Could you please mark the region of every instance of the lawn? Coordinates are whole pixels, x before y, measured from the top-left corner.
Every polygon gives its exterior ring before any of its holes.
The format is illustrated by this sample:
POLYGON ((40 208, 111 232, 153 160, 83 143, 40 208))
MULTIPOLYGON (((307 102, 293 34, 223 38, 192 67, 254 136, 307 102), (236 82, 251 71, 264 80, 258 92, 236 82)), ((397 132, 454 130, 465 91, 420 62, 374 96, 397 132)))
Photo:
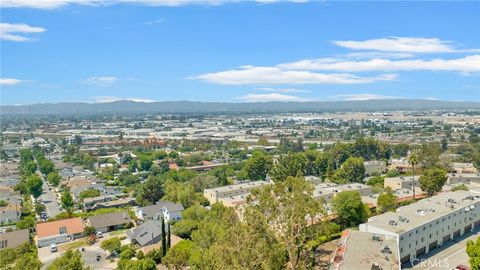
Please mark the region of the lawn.
POLYGON ((58 246, 59 250, 61 251, 65 251, 73 249, 78 249, 78 248, 87 246, 86 239, 83 238, 73 242, 63 245, 58 246))

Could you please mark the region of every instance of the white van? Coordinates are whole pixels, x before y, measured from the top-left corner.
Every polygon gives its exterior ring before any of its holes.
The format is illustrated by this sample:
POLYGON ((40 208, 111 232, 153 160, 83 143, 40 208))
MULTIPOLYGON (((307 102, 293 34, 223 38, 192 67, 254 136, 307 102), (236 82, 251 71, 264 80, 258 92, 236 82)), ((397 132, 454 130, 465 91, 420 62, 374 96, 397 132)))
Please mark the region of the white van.
POLYGON ((58 251, 56 244, 50 244, 50 251, 53 253, 58 251))

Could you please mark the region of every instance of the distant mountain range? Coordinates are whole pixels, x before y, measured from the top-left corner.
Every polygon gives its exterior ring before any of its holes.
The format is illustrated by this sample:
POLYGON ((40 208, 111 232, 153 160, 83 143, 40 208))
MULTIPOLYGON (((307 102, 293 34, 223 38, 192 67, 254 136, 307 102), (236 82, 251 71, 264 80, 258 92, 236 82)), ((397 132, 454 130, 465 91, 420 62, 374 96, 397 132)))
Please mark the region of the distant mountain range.
POLYGON ((233 103, 211 102, 177 101, 151 102, 118 101, 107 103, 46 103, 26 105, 12 105, 0 106, 0 113, 3 115, 85 115, 108 114, 133 114, 156 113, 241 113, 249 112, 268 113, 293 112, 318 112, 361 111, 383 111, 406 110, 412 111, 419 110, 444 109, 480 109, 480 102, 464 102, 432 100, 394 99, 387 100, 345 101, 307 102, 276 102, 254 103, 233 103))

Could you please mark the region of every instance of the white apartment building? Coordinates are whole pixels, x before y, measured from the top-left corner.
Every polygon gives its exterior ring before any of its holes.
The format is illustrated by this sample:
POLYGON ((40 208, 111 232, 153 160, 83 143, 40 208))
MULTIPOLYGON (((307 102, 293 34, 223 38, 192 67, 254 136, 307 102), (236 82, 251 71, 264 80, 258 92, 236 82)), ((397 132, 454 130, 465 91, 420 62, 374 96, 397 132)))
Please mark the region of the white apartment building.
POLYGON ((436 196, 428 198, 412 204, 398 208, 396 212, 388 212, 381 215, 369 218, 367 223, 362 224, 358 227, 360 231, 387 235, 396 237, 398 247, 399 257, 402 264, 407 263, 431 251, 449 241, 469 232, 474 228, 480 227, 480 194, 474 192, 458 191, 456 192, 446 192, 436 196))
POLYGON ((448 176, 447 182, 449 185, 462 184, 468 184, 466 185, 475 184, 480 184, 480 173, 449 173, 448 176))
POLYGON ((395 177, 385 178, 384 182, 384 186, 385 188, 389 187, 393 190, 404 189, 412 189, 413 186, 418 187, 419 187, 419 176, 415 176, 415 178, 411 176, 401 176, 399 177, 395 177))
POLYGON ((339 185, 332 183, 323 183, 316 186, 313 192, 313 198, 319 199, 322 198, 328 203, 340 192, 345 191, 354 191, 358 192, 362 196, 367 196, 371 195, 373 191, 371 186, 366 185, 358 183, 354 183, 339 185))
POLYGON ((384 161, 377 160, 373 160, 371 161, 364 161, 365 172, 365 176, 381 175, 387 171, 386 162, 384 161))
POLYGON ((221 201, 224 198, 228 200, 230 198, 236 197, 240 195, 248 195, 252 189, 261 187, 272 184, 270 182, 262 181, 252 181, 238 184, 230 185, 214 188, 204 190, 204 196, 208 199, 211 204, 221 201))

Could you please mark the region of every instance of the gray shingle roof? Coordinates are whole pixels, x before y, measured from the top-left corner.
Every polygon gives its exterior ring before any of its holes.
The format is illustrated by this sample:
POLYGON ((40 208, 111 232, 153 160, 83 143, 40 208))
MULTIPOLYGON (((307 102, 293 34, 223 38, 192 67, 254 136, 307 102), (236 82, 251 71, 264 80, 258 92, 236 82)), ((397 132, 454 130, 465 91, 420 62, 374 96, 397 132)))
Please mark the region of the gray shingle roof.
POLYGON ((93 216, 88 218, 90 225, 96 228, 99 228, 124 224, 132 221, 129 215, 126 211, 122 211, 124 212, 117 212, 93 216))
POLYGON ((135 240, 142 246, 146 245, 146 244, 159 236, 161 236, 161 221, 155 220, 150 220, 146 222, 135 228, 131 229, 126 232, 127 235, 130 239, 135 240))

